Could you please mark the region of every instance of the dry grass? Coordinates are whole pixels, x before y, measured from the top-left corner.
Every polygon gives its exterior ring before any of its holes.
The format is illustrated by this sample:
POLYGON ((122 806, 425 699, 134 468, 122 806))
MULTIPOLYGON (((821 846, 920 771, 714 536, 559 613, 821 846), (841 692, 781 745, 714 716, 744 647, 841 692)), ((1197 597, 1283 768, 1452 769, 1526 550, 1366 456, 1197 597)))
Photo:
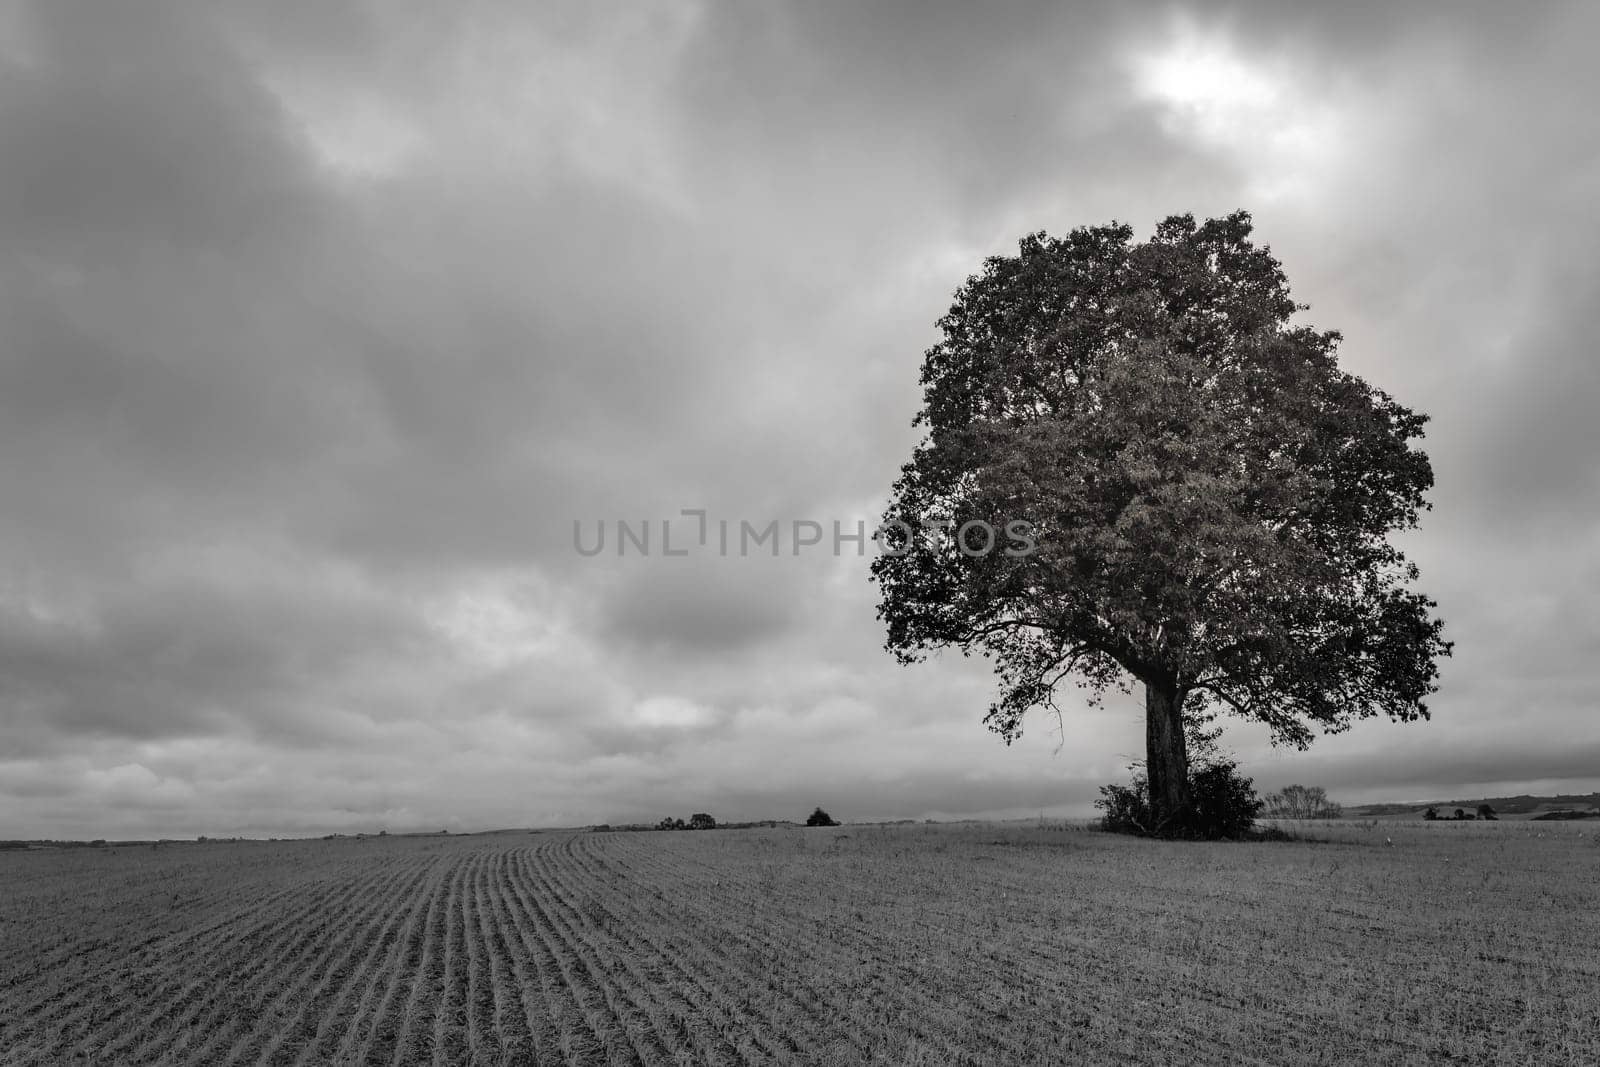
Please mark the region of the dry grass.
POLYGON ((1600 840, 1593 825, 1515 822, 1408 824, 1373 821, 1294 826, 1311 840, 1241 844, 1161 844, 1102 835, 1064 823, 625 834, 515 834, 0 853, 0 1063, 460 1063, 689 1064, 1432 1063, 1599 1064, 1600 840))

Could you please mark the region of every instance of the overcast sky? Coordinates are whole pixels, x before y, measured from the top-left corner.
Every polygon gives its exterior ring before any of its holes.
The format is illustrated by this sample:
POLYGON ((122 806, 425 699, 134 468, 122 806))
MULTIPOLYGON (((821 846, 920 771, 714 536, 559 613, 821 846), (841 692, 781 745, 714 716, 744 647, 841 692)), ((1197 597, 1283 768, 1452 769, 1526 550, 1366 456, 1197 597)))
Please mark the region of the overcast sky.
POLYGON ((1429 415, 1435 508, 1406 542, 1456 644, 1427 725, 1370 721, 1299 754, 1232 720, 1225 738, 1263 788, 1308 781, 1349 802, 1600 787, 1600 733, 1594 706, 1600 647, 1600 370, 1593 318, 1600 297, 1598 8, 1483 5, 1019 5, 849 4, 0 4, 0 836, 140 836, 574 824, 712 812, 720 818, 802 818, 816 803, 847 819, 1088 812, 1097 789, 1143 752, 1142 702, 1124 696, 1091 711, 1073 691, 1010 749, 980 724, 993 685, 982 664, 953 654, 907 669, 885 654, 865 557, 850 544, 779 556, 580 556, 572 523, 666 518, 704 507, 712 520, 872 522, 914 442, 920 358, 961 280, 1027 232, 1127 220, 1143 238, 1165 214, 1251 211, 1315 324, 1345 332, 1344 364, 1429 415))

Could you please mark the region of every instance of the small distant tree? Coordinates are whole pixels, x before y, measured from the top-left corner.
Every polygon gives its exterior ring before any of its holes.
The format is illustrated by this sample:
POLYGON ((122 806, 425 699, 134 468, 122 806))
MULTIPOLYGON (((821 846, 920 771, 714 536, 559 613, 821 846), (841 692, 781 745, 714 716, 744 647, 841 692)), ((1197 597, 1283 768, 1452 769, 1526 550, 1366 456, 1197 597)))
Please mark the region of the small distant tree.
POLYGON ((1477 814, 1480 819, 1489 820, 1497 820, 1498 816, 1489 804, 1485 803, 1479 805, 1477 809, 1477 814))
POLYGON ((1431 806, 1424 811, 1423 818, 1428 821, 1437 821, 1440 817, 1437 807, 1431 806))
POLYGON ((807 817, 806 826, 811 827, 827 827, 836 826, 840 824, 819 806, 807 817))
POLYGON ((715 829, 717 825, 715 820, 709 813, 694 813, 691 817, 689 823, 689 828, 695 830, 706 830, 715 829))
POLYGON ((687 828, 687 825, 682 818, 664 817, 657 825, 657 830, 682 830, 687 828))
POLYGON ((1454 819, 1459 821, 1468 818, 1466 813, 1461 807, 1454 810, 1454 819))
POLYGON ((1265 799, 1265 815, 1270 818, 1283 819, 1329 819, 1342 817, 1342 807, 1336 803, 1329 801, 1323 788, 1291 785, 1277 793, 1269 794, 1265 799))

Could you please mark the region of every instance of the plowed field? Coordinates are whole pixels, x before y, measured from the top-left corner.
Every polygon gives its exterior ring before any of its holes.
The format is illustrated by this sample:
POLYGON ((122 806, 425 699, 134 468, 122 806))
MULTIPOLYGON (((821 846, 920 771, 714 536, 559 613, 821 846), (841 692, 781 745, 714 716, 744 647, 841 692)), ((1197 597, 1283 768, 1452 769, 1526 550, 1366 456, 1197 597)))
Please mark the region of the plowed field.
POLYGON ((1009 825, 644 833, 517 833, 0 852, 0 1063, 387 1064, 701 1064, 1448 1063, 1600 1064, 1600 853, 1592 830, 1505 823, 1474 828, 1412 826, 1330 831, 1334 841, 1203 845, 1156 844, 1061 828, 1009 825))

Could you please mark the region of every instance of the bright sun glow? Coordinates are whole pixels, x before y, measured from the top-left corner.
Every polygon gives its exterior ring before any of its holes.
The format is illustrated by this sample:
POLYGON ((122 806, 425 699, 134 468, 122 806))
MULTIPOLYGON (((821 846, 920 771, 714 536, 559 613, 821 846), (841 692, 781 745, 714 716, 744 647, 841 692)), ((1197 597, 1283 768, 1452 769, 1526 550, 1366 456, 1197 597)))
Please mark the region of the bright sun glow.
POLYGON ((1163 125, 1172 138, 1250 158, 1254 192, 1269 197, 1302 192, 1336 146, 1339 116, 1320 94, 1307 94, 1293 67, 1280 56, 1261 57, 1244 54, 1227 33, 1179 22, 1163 48, 1132 59, 1131 71, 1137 93, 1161 108, 1163 125))
POLYGON ((1277 85, 1261 71, 1251 67, 1229 52, 1223 42, 1190 36, 1166 53, 1151 58, 1143 64, 1144 88, 1152 94, 1178 105, 1203 110, 1221 111, 1269 106, 1278 95, 1277 85))
POLYGON ((1135 75, 1139 89, 1148 97, 1169 107, 1174 119, 1209 139, 1230 139, 1279 108, 1284 95, 1282 82, 1261 66, 1252 65, 1234 51, 1226 37, 1189 28, 1180 29, 1166 50, 1135 61, 1135 75))

